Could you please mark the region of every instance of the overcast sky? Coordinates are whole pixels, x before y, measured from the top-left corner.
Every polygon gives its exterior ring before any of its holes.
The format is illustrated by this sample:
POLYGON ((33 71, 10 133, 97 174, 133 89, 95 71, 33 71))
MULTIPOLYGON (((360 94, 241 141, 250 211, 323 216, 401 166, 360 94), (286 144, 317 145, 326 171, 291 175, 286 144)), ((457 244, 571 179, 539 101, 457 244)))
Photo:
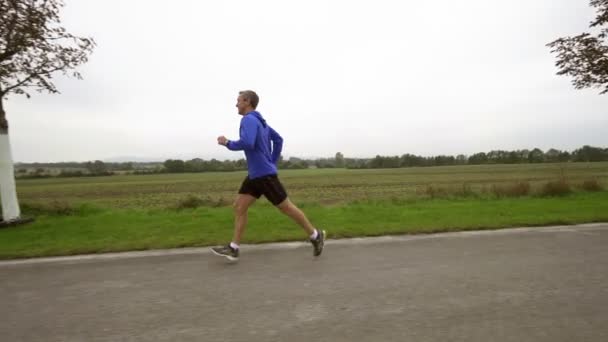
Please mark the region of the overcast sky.
POLYGON ((242 158, 242 152, 231 152, 216 144, 217 135, 238 138, 239 119, 235 106, 238 90, 253 89, 260 95, 259 111, 285 139, 284 157, 329 157, 340 151, 347 157, 368 157, 409 153, 422 155, 467 154, 495 149, 554 148, 569 150, 585 145, 608 146, 608 95, 599 95, 599 89, 574 91, 569 78, 555 75, 554 57, 545 44, 561 36, 574 35, 586 30, 595 13, 584 0, 355 1, 351 0, 267 1, 233 0, 221 1, 67 0, 62 15, 64 25, 74 34, 93 37, 98 44, 89 62, 79 68, 85 80, 55 77, 61 95, 33 94, 31 99, 13 95, 6 101, 14 160, 24 162, 107 160, 120 157, 162 160, 169 158, 242 158))

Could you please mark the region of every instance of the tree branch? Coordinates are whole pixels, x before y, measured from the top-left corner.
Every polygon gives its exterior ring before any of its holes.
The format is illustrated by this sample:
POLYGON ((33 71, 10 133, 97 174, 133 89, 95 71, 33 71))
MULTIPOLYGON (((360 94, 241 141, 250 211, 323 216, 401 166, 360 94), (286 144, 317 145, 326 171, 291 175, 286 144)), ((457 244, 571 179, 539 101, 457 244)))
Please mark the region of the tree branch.
MULTIPOLYGON (((62 70, 65 66, 66 65, 62 65, 50 70, 42 72, 33 73, 27 77, 27 78, 22 81, 20 81, 14 85, 9 87, 5 89, 5 93, 7 93, 14 89, 18 88, 35 78, 40 78, 41 80, 43 76, 48 76, 52 73, 56 71, 62 70)), ((48 84, 47 86, 47 90, 49 88, 48 84)))
POLYGON ((14 11, 14 14, 11 19, 12 19, 9 25, 7 26, 8 28, 6 35, 6 47, 7 51, 0 53, 0 61, 3 61, 5 59, 4 55, 6 55, 8 50, 8 52, 10 52, 10 48, 12 41, 12 35, 14 31, 17 22, 18 16, 18 12, 16 6, 15 1, 10 1, 10 5, 11 4, 14 11))

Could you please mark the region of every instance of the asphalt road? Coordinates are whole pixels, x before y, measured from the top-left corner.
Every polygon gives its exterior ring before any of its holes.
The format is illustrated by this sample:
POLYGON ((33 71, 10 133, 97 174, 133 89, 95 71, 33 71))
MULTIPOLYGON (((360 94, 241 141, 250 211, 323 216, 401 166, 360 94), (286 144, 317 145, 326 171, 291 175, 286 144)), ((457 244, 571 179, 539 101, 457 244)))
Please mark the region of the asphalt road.
POLYGON ((303 243, 243 246, 239 263, 231 264, 203 249, 191 249, 0 262, 0 341, 287 341, 565 341, 608 341, 608 223, 568 227, 556 227, 328 241, 324 254, 318 259, 312 258, 312 247, 303 243))

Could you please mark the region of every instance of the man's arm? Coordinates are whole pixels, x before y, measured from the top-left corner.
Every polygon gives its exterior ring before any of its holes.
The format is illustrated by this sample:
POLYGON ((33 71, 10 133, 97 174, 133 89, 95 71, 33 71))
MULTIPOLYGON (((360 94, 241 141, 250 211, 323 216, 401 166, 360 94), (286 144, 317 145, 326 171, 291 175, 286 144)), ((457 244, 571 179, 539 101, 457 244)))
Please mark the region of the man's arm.
POLYGON ((257 124, 254 120, 255 118, 244 117, 241 121, 240 134, 240 139, 236 141, 230 141, 225 145, 228 149, 233 151, 244 150, 250 150, 254 148, 256 139, 257 131, 257 124))
POLYGON ((272 156, 271 156, 273 164, 277 164, 281 154, 283 145, 283 139, 274 129, 269 126, 269 128, 270 138, 273 144, 272 151, 272 156))

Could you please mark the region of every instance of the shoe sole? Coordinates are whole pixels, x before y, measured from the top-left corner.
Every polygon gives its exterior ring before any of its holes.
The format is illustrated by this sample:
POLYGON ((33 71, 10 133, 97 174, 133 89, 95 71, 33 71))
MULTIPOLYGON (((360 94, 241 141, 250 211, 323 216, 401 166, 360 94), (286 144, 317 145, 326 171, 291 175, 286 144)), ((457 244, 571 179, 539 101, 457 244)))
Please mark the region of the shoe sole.
POLYGON ((228 255, 222 254, 217 252, 213 249, 211 248, 212 253, 218 256, 224 257, 230 261, 231 262, 235 262, 239 260, 237 256, 235 259, 235 257, 228 255))

